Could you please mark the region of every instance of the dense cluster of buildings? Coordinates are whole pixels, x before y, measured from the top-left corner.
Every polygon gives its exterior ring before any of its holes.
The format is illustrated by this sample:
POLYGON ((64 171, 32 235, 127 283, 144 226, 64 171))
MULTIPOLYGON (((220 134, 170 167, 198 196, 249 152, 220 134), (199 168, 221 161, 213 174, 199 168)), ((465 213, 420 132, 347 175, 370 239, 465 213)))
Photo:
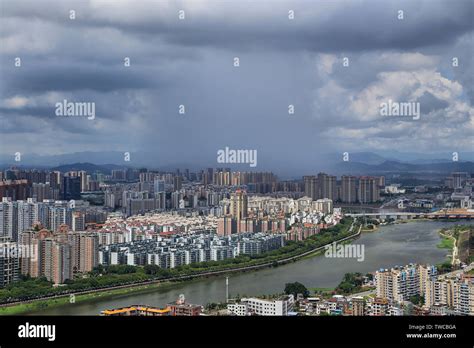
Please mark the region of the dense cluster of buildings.
POLYGON ((391 303, 385 299, 369 297, 365 299, 361 297, 346 297, 342 295, 333 295, 330 299, 325 299, 318 297, 309 297, 307 298, 299 297, 296 302, 293 295, 286 295, 273 299, 249 298, 244 298, 238 301, 232 300, 227 304, 227 310, 229 315, 245 316, 255 315, 260 316, 283 316, 306 315, 313 315, 317 316, 326 315, 343 315, 366 316, 396 316, 403 315, 403 309, 391 303))
POLYGON ((27 230, 20 234, 19 242, 12 242, 8 237, 0 240, 1 253, 0 258, 0 287, 4 286, 18 280, 20 274, 36 277, 44 277, 55 284, 63 284, 67 279, 72 279, 76 273, 84 273, 92 271, 98 264, 99 246, 97 235, 93 233, 68 231, 67 226, 63 226, 63 230, 54 234, 46 229, 40 230, 27 230))
POLYGON ((305 297, 299 293, 295 299, 292 295, 272 298, 244 298, 240 300, 229 300, 227 304, 227 315, 247 316, 252 315, 270 316, 307 315, 385 316, 420 315, 432 315, 436 316, 451 315, 474 315, 474 276, 469 274, 470 266, 466 269, 439 275, 435 266, 427 265, 410 264, 405 266, 379 270, 374 273, 373 281, 364 276, 364 286, 375 286, 375 294, 367 290, 363 296, 357 294, 348 296, 336 295, 329 297, 305 297))
POLYGON ((359 177, 347 175, 343 175, 339 181, 336 176, 320 173, 317 175, 303 177, 304 185, 304 195, 315 200, 326 198, 335 201, 340 201, 344 203, 354 203, 358 202, 363 204, 376 202, 380 200, 380 191, 385 187, 385 176, 375 177, 363 176, 359 177))
POLYGON ((197 231, 212 232, 216 230, 218 218, 211 216, 202 216, 195 213, 179 212, 166 212, 162 213, 147 213, 143 215, 124 218, 121 216, 111 216, 101 227, 97 232, 101 245, 105 245, 130 242, 138 240, 152 239, 159 235, 164 236, 168 236, 173 234, 190 233, 197 231))
POLYGON ((414 296, 422 297, 424 301, 423 307, 425 310, 440 314, 474 315, 474 277, 464 272, 455 272, 442 275, 437 275, 437 271, 435 266, 415 265, 412 264, 401 267, 395 267, 391 269, 382 269, 376 272, 375 277, 376 291, 377 297, 386 300, 390 303, 404 303, 414 296))
POLYGON ((452 173, 450 177, 446 178, 445 182, 445 186, 454 190, 449 198, 449 200, 454 208, 455 207, 465 209, 474 209, 474 179, 466 172, 456 172, 452 173))
POLYGON ((409 301, 410 297, 422 294, 425 292, 426 286, 428 281, 436 277, 437 271, 436 266, 412 265, 408 265, 401 267, 395 267, 391 269, 381 269, 376 272, 375 277, 375 282, 377 289, 377 297, 388 299, 397 302, 409 301))
POLYGON ((209 168, 208 170, 197 173, 191 173, 187 169, 183 174, 179 170, 175 173, 144 172, 139 174, 139 181, 135 183, 124 183, 120 181, 103 184, 105 206, 114 209, 120 208, 124 210, 128 216, 139 214, 149 211, 156 210, 160 211, 167 210, 193 209, 201 211, 206 214, 220 215, 219 204, 222 199, 230 197, 230 187, 238 187, 245 186, 247 191, 257 193, 276 192, 279 188, 274 174, 265 172, 232 172, 227 168, 220 168, 216 170, 209 168))
POLYGON ((466 185, 470 185, 474 184, 474 179, 472 178, 471 177, 469 173, 465 172, 453 172, 450 176, 446 177, 444 181, 444 186, 451 189, 458 189, 463 187, 466 185))
POLYGON ((334 214, 332 199, 324 197, 315 200, 311 197, 304 197, 301 183, 295 182, 279 182, 272 172, 233 172, 228 168, 207 169, 196 173, 178 171, 174 173, 152 172, 145 169, 113 169, 110 174, 73 170, 67 172, 11 168, 0 173, 0 234, 4 251, 0 258, 2 286, 18 279, 20 274, 28 274, 35 278, 43 276, 57 284, 63 283, 79 272, 89 272, 99 263, 136 265, 155 264, 167 269, 196 262, 217 261, 242 255, 255 255, 284 246, 284 239, 300 240, 317 233, 323 228, 339 223, 340 213, 334 214), (21 249, 21 254, 15 256, 14 249, 21 249))
POLYGON ((322 223, 326 225, 336 224, 338 221, 339 211, 334 217, 333 201, 327 198, 314 201, 309 197, 303 197, 296 199, 285 197, 278 197, 256 196, 248 197, 246 192, 242 190, 238 190, 232 194, 230 199, 223 199, 220 204, 225 215, 219 218, 217 229, 218 235, 228 235, 236 233, 257 232, 262 232, 283 233, 289 230, 291 226, 297 223, 302 223, 312 227, 322 223))
POLYGON ((399 316, 404 314, 403 308, 392 303, 385 299, 374 297, 366 297, 366 298, 358 296, 348 297, 341 295, 333 295, 330 299, 325 299, 318 297, 312 297, 300 300, 299 303, 298 311, 305 315, 337 315, 360 316, 399 316))
POLYGON ((323 299, 318 297, 303 299, 299 302, 299 311, 309 315, 323 315, 386 316, 415 315, 474 315, 474 278, 464 272, 455 272, 438 276, 436 267, 431 265, 421 265, 411 264, 401 267, 395 267, 391 269, 382 269, 375 272, 374 281, 376 288, 375 296, 349 296, 335 295, 329 299, 323 299), (422 304, 414 304, 410 301, 419 298, 422 304))
POLYGON ((285 242, 284 235, 259 233, 247 234, 240 234, 224 237, 220 237, 214 234, 196 232, 188 235, 171 235, 167 237, 156 235, 151 239, 117 244, 101 245, 99 252, 99 263, 106 265, 126 264, 131 265, 157 265, 161 268, 167 269, 198 262, 219 261, 243 255, 252 256, 283 247, 285 242))
MULTIPOLYGON (((44 199, 40 203, 34 198, 28 198, 24 201, 4 197, 0 206, 0 234, 6 242, 38 247, 38 259, 26 258, 20 262, 15 258, 3 264, 13 266, 11 271, 5 266, 5 284, 15 280, 19 274, 29 274, 34 277, 43 276, 57 284, 72 278, 76 272, 89 272, 96 264, 123 264, 136 265, 155 264, 166 269, 197 262, 217 261, 235 257, 242 254, 255 255, 284 246, 284 239, 300 240, 317 233, 320 229, 336 224, 340 218, 340 214, 328 214, 333 212, 332 200, 322 199, 314 202, 309 198, 274 198, 248 197, 245 190, 237 189, 217 204, 225 215, 221 217, 211 214, 202 214, 198 211, 181 209, 164 212, 149 212, 124 218, 122 214, 101 211, 82 200, 58 200, 44 199), (94 236, 94 254, 87 254, 87 259, 93 256, 92 267, 85 267, 71 261, 74 256, 72 240, 74 234, 94 236), (98 224, 104 217, 109 216, 104 223, 98 224), (94 228, 87 228, 91 223, 94 228)), ((153 182, 159 191, 166 184, 155 178, 153 182)))
POLYGON ((12 168, 0 173, 0 199, 4 197, 9 197, 15 200, 25 200, 28 198, 35 198, 39 202, 45 199, 62 200, 81 199, 81 192, 98 191, 101 183, 104 179, 103 175, 99 173, 95 173, 90 175, 85 171, 71 171, 64 173, 57 171, 35 170, 28 170, 12 168))
POLYGON ((96 207, 90 207, 89 203, 81 200, 60 201, 56 200, 44 200, 38 203, 35 198, 28 198, 26 201, 20 200, 13 201, 10 197, 4 197, 0 203, 0 236, 8 237, 13 241, 17 241, 21 232, 38 225, 51 231, 57 232, 61 226, 65 225, 74 231, 82 231, 86 230, 86 225, 104 222, 107 217, 107 213, 96 207))

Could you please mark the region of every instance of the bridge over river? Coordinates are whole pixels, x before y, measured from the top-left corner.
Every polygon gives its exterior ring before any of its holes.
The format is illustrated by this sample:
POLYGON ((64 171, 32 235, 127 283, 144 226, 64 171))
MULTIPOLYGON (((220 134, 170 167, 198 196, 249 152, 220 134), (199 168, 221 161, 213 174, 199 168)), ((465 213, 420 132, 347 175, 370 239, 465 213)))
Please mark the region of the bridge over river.
POLYGON ((389 218, 397 220, 418 219, 447 219, 451 220, 460 219, 474 219, 474 210, 468 210, 458 209, 456 210, 442 210, 430 213, 401 212, 384 212, 384 211, 376 213, 365 213, 345 214, 346 216, 355 217, 366 217, 378 219, 389 219, 389 218))

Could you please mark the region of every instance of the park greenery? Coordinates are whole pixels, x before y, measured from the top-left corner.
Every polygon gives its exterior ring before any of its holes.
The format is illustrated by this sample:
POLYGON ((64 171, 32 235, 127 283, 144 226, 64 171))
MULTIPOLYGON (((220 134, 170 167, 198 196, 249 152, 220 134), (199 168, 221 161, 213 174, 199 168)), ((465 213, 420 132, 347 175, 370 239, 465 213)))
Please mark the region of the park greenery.
POLYGON ((452 250, 454 246, 454 240, 451 238, 444 236, 443 236, 441 241, 440 242, 437 246, 439 248, 452 250))
POLYGON ((459 261, 463 262, 468 264, 474 261, 474 250, 473 246, 474 236, 474 225, 471 224, 467 225, 457 225, 444 228, 440 230, 440 235, 442 238, 441 242, 438 244, 438 248, 445 248, 451 250, 456 246, 458 250, 457 257, 459 261))
POLYGON ((137 266, 125 265, 98 266, 92 272, 76 275, 74 279, 68 280, 63 284, 56 286, 45 278, 32 278, 28 276, 22 276, 20 280, 0 289, 0 303, 5 303, 37 299, 54 295, 66 295, 70 293, 110 288, 115 286, 140 284, 146 281, 157 280, 180 280, 179 277, 192 276, 197 276, 201 273, 223 271, 269 263, 274 267, 279 266, 277 261, 299 255, 353 234, 359 227, 355 224, 353 231, 349 231, 353 219, 345 218, 336 226, 321 230, 319 234, 311 236, 302 241, 287 241, 284 247, 257 255, 243 255, 219 261, 209 261, 184 265, 171 269, 164 269, 154 265, 137 266))
POLYGON ((335 290, 337 294, 342 294, 344 295, 356 293, 361 291, 363 283, 364 283, 364 277, 361 273, 357 272, 355 273, 346 273, 343 278, 343 279, 339 285, 337 286, 335 290))
POLYGON ((452 263, 451 265, 450 261, 445 261, 445 262, 437 264, 436 266, 438 274, 442 274, 450 272, 453 270, 452 263))

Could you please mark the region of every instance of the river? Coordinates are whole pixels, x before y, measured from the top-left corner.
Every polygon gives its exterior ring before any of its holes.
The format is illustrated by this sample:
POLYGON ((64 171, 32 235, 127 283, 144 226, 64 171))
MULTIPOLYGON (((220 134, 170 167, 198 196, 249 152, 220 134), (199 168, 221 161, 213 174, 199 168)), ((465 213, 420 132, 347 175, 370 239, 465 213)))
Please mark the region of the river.
MULTIPOLYGON (((375 271, 380 268, 384 268, 411 263, 440 263, 446 259, 447 250, 436 248, 440 240, 438 233, 439 229, 457 224, 468 224, 470 221, 454 222, 426 221, 414 221, 406 223, 382 226, 375 232, 365 233, 352 243, 364 245, 365 251, 365 261, 359 262, 354 258, 327 258, 323 256, 316 256, 303 259, 296 262, 274 268, 268 268, 257 271, 229 275, 229 289, 230 297, 238 294, 250 296, 279 293, 283 291, 285 283, 299 281, 309 288, 318 287, 324 288, 337 286, 346 272, 360 272, 364 274, 375 271)), ((39 313, 30 313, 40 315, 97 315, 104 309, 121 307, 137 304, 162 307, 168 303, 176 300, 179 294, 184 294, 188 302, 198 304, 225 301, 225 276, 220 276, 173 284, 162 289, 157 288, 150 292, 111 297, 82 303, 77 303, 43 310, 39 313)))

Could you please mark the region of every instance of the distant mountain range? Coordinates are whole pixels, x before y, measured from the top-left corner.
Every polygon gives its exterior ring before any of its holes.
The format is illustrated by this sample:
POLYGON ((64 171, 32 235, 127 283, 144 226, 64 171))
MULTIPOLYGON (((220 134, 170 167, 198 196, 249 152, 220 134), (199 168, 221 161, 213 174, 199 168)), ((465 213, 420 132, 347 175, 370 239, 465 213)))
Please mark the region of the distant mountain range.
MULTIPOLYGON (((329 173, 338 175, 347 174, 359 175, 370 174, 405 173, 430 173, 447 174, 458 171, 463 172, 474 172, 474 162, 450 162, 422 164, 418 164, 404 163, 396 161, 385 161, 382 163, 373 165, 359 162, 341 162, 332 167, 329 171, 329 173)), ((105 174, 110 174, 112 170, 130 168, 133 166, 123 166, 111 164, 98 165, 86 162, 84 163, 74 163, 53 167, 50 169, 63 172, 84 170, 90 173, 99 172, 105 174)))
POLYGON ((210 159, 205 163, 198 163, 190 161, 175 162, 173 163, 160 161, 156 154, 139 152, 130 154, 131 162, 124 162, 124 152, 116 151, 106 152, 80 152, 57 155, 45 155, 25 154, 20 162, 15 162, 12 155, 0 155, 0 168, 7 168, 13 166, 19 166, 27 168, 48 168, 61 171, 82 170, 89 172, 100 172, 106 174, 112 170, 130 167, 138 168, 143 167, 168 171, 173 171, 177 168, 194 170, 198 170, 208 167, 229 167, 233 170, 247 170, 274 171, 277 175, 296 178, 302 175, 322 171, 337 175, 346 174, 360 175, 365 174, 400 173, 437 173, 444 174, 456 171, 474 172, 474 152, 465 152, 459 153, 459 162, 452 162, 451 153, 435 153, 429 154, 390 152, 379 153, 369 152, 350 153, 348 162, 342 162, 342 153, 332 153, 321 155, 320 160, 298 162, 293 159, 291 165, 280 159, 280 164, 267 159, 265 168, 260 165, 256 168, 235 165, 217 164, 215 159, 210 159))
POLYGON ((348 161, 350 162, 340 162, 333 167, 334 171, 339 174, 347 173, 360 175, 363 174, 373 174, 396 173, 441 173, 446 174, 457 171, 464 172, 474 172, 474 162, 446 162, 448 161, 433 163, 426 163, 418 164, 404 163, 396 161, 385 161, 382 163, 373 165, 364 163, 348 161))
POLYGON ((51 170, 63 172, 74 171, 85 171, 89 173, 93 173, 98 172, 105 174, 111 174, 112 170, 126 169, 128 167, 111 164, 97 165, 85 162, 87 163, 76 163, 63 165, 51 168, 51 170))

